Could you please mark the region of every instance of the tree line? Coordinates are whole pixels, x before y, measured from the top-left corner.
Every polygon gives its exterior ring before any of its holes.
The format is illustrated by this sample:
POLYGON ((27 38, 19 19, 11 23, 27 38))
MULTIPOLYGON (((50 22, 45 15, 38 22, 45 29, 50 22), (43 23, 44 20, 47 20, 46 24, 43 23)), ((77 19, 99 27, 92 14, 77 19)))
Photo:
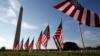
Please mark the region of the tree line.
MULTIPOLYGON (((66 42, 65 41, 64 46, 62 50, 65 51, 72 50, 73 51, 77 50, 81 50, 84 49, 80 47, 76 44, 78 43, 72 42, 66 42)), ((100 46, 94 47, 90 47, 92 46, 88 47, 85 47, 85 50, 100 50, 100 46)), ((4 46, 0 48, 0 51, 4 51, 9 50, 11 49, 6 49, 6 47, 4 46)), ((47 50, 54 51, 58 51, 55 49, 49 49, 47 50)), ((43 49, 41 49, 42 50, 43 52, 43 49)), ((45 51, 46 50, 44 50, 44 51, 45 51)))

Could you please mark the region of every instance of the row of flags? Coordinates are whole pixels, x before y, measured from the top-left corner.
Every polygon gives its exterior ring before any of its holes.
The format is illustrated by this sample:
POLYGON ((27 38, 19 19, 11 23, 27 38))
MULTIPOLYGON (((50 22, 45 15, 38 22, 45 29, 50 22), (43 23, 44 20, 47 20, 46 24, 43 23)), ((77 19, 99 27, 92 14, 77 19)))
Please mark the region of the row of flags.
MULTIPOLYGON (((50 38, 50 29, 49 24, 44 31, 43 33, 42 30, 39 36, 38 40, 37 40, 35 45, 37 50, 40 50, 41 49, 41 45, 47 49, 47 45, 50 38)), ((56 31, 53 36, 53 38, 58 50, 62 50, 63 46, 63 38, 62 34, 63 36, 62 25, 62 19, 56 31)), ((24 39, 23 38, 20 44, 19 42, 17 49, 16 47, 17 52, 19 50, 23 50, 23 45, 25 49, 25 50, 29 50, 27 51, 32 52, 34 44, 34 37, 31 43, 30 44, 29 46, 29 37, 26 42, 25 43, 24 45, 23 43, 24 39)))
MULTIPOLYGON (((48 25, 45 30, 43 34, 41 30, 41 32, 38 39, 36 43, 36 49, 39 50, 40 50, 41 45, 43 45, 46 49, 47 47, 47 45, 50 38, 50 30, 49 25, 48 25)), ((62 50, 63 46, 63 37, 62 24, 62 19, 56 31, 53 36, 54 41, 58 50, 62 50)))
MULTIPOLYGON (((41 32, 39 37, 36 43, 36 49, 40 50, 41 45, 43 45, 46 49, 47 47, 47 45, 50 38, 50 30, 49 25, 48 25, 45 30, 43 34, 41 30, 41 32)), ((62 25, 62 19, 56 31, 53 36, 54 41, 58 50, 62 50, 63 46, 63 38, 62 25)))
MULTIPOLYGON (((23 44, 25 48, 26 51, 27 49, 30 53, 33 49, 34 42, 34 38, 30 44, 29 46, 29 37, 25 43, 24 45, 23 43, 24 39, 22 39, 21 43, 19 43, 20 39, 21 26, 22 18, 23 11, 23 7, 21 6, 19 13, 19 16, 16 30, 14 42, 13 49, 14 51, 23 50, 23 44)), ((50 28, 48 24, 47 26, 44 31, 44 32, 41 31, 40 35, 36 43, 36 47, 39 51, 41 46, 41 45, 47 49, 47 45, 50 38, 50 28)), ((62 34, 62 19, 61 22, 58 27, 58 28, 55 33, 53 37, 55 43, 58 49, 61 50, 63 47, 63 41, 62 37, 63 39, 62 34)))
POLYGON ((14 51, 23 50, 23 47, 25 47, 25 51, 26 50, 30 52, 32 52, 34 44, 34 37, 30 44, 29 43, 29 37, 26 42, 24 43, 26 44, 23 43, 24 39, 22 39, 22 40, 17 46, 17 48, 16 46, 14 50, 13 48, 14 51))

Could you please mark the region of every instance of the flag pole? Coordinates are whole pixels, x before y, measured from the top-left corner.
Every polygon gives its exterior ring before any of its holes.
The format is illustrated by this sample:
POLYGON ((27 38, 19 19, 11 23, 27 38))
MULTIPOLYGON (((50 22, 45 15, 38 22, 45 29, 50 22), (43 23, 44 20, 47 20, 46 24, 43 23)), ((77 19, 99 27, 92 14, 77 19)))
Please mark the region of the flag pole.
POLYGON ((85 56, 86 52, 85 51, 85 47, 83 38, 82 33, 80 26, 80 23, 78 23, 78 28, 80 33, 80 37, 82 42, 84 55, 85 56))
MULTIPOLYGON (((47 50, 48 40, 46 41, 47 43, 45 49, 46 47, 46 52, 47 54, 47 50)), ((49 22, 48 25, 49 27, 49 22)))

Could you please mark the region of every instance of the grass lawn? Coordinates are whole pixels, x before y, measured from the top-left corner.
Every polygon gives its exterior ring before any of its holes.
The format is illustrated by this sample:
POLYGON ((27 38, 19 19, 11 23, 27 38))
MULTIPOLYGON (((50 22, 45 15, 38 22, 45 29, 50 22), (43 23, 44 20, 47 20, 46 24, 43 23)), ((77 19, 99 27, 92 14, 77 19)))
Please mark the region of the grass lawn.
MULTIPOLYGON (((31 53, 26 52, 22 51, 24 52, 20 52, 6 51, 0 51, 0 56, 84 56, 84 53, 80 52, 68 52, 66 51, 62 52, 64 51, 60 52, 52 51, 48 52, 42 51, 35 51, 31 53)), ((85 56, 100 56, 100 51, 96 51, 98 52, 86 52, 85 56)))

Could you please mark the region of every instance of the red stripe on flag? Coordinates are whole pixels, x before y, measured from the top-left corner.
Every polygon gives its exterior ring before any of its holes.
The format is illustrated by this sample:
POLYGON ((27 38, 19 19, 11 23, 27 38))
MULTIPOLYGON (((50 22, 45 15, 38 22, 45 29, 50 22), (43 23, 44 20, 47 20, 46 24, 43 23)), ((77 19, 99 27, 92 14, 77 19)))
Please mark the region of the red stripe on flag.
POLYGON ((36 49, 38 49, 39 50, 41 45, 41 41, 42 35, 42 30, 40 34, 40 35, 36 43, 36 49))
POLYGON ((95 26, 98 27, 100 26, 99 16, 95 13, 94 12, 95 20, 95 26))
POLYGON ((72 18, 74 16, 77 10, 78 9, 74 9, 70 15, 72 18))
POLYGON ((80 10, 78 17, 77 21, 78 20, 80 22, 81 22, 83 13, 84 10, 80 10))
POLYGON ((46 40, 47 42, 47 38, 45 34, 44 33, 41 40, 42 44, 42 45, 46 47, 45 45, 47 44, 46 40))
POLYGON ((61 12, 66 13, 72 6, 72 4, 70 4, 61 12))
POLYGON ((89 27, 90 25, 90 10, 87 10, 86 21, 86 23, 89 27))
POLYGON ((65 1, 61 3, 56 6, 53 7, 56 8, 57 8, 57 9, 61 7, 65 4, 66 4, 66 1, 65 1))
POLYGON ((57 49, 61 50, 60 42, 59 41, 57 37, 58 36, 54 36, 53 38, 57 47, 57 49))

